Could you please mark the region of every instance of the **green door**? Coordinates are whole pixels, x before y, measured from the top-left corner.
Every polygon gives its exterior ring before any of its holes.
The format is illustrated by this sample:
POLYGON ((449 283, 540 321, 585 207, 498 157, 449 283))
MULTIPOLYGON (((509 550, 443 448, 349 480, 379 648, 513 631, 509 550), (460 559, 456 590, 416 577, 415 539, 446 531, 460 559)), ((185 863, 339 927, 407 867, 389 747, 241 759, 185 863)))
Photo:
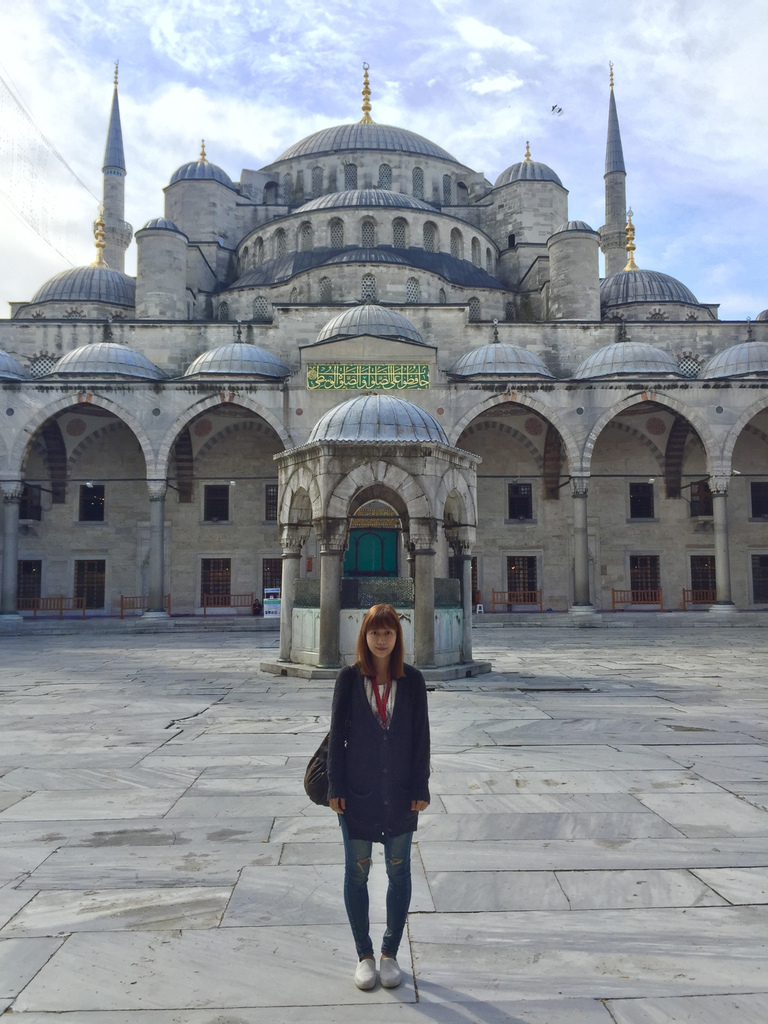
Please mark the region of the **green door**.
POLYGON ((384 576, 395 577, 397 573, 397 542, 399 530, 393 529, 354 528, 350 530, 349 545, 344 562, 344 575, 348 577, 361 576, 384 576))

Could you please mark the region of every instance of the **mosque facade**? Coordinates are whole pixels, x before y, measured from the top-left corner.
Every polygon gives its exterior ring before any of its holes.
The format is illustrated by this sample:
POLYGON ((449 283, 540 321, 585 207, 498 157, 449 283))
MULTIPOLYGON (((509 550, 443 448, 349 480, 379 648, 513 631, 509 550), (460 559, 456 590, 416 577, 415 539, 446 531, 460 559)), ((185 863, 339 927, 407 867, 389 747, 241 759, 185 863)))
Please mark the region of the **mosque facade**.
POLYGON ((569 212, 567 189, 552 168, 526 154, 492 181, 419 134, 373 121, 366 68, 361 121, 320 130, 236 181, 205 154, 175 170, 164 190, 164 210, 135 233, 125 219, 125 160, 116 82, 103 167, 103 207, 95 226, 97 260, 55 276, 0 324, 0 481, 4 503, 2 615, 31 615, 44 598, 71 598, 90 615, 149 614, 188 614, 246 614, 277 589, 282 595, 281 658, 336 664, 346 651, 343 611, 378 595, 397 594, 414 612, 411 645, 419 664, 436 664, 448 647, 454 660, 471 662, 470 613, 478 603, 492 611, 569 613, 574 621, 592 620, 598 611, 694 609, 721 616, 768 607, 768 310, 751 322, 724 322, 680 280, 635 265, 634 225, 626 210, 626 175, 613 82, 608 96, 604 225, 595 229, 569 212), (126 250, 134 236, 139 250, 136 279, 124 273, 126 250), (440 625, 440 613, 455 606, 462 617, 440 625))

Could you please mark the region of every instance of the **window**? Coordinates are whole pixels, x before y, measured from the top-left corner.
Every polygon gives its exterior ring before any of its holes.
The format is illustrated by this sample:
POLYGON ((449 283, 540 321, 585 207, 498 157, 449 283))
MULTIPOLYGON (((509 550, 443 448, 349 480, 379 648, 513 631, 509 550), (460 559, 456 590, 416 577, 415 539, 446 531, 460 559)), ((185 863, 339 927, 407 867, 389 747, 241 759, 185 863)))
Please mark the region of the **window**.
POLYGON ((445 290, 442 286, 439 290, 438 298, 439 304, 447 304, 447 298, 445 290))
POLYGON ((655 514, 654 511, 654 491, 652 483, 630 482, 629 487, 630 509, 630 519, 653 519, 655 514))
POLYGON ((331 248, 344 248, 344 229, 342 221, 339 219, 333 219, 330 223, 330 244, 331 248))
POLYGON ((286 205, 290 205, 293 197, 293 182, 292 175, 286 174, 283 179, 282 184, 282 202, 286 205))
POLYGON ((318 166, 312 169, 312 194, 313 198, 319 198, 323 193, 323 168, 318 166))
POLYGON ((505 305, 505 322, 514 322, 516 318, 515 311, 515 306, 513 301, 507 301, 505 305))
POLYGON ((379 165, 378 182, 379 188, 385 190, 391 190, 392 186, 392 174, 390 165, 386 164, 379 165))
POLYGON ((456 228, 451 230, 450 241, 450 250, 452 256, 458 259, 463 259, 463 237, 460 231, 456 228))
POLYGON ((479 240, 474 236, 471 243, 471 258, 474 265, 478 267, 481 265, 481 248, 479 240))
POLYGON ((347 164, 344 168, 344 186, 346 190, 357 189, 357 166, 354 164, 347 164))
POLYGON ((423 249, 427 252, 437 252, 437 233, 435 225, 431 222, 424 223, 423 232, 423 249))
POLYGON ((244 273, 248 270, 248 265, 249 247, 245 246, 242 251, 240 258, 240 272, 244 273))
POLYGON ((256 239, 255 246, 255 261, 257 265, 263 263, 264 259, 264 244, 263 239, 260 237, 256 239))
POLYGON ((304 194, 304 173, 301 169, 296 172, 296 183, 295 187, 294 198, 299 200, 303 200, 304 194))
POLYGON ((278 519, 278 484, 267 484, 265 487, 265 521, 276 522, 278 519))
POLYGON ((420 300, 420 291, 418 279, 414 277, 407 278, 406 287, 406 303, 418 303, 420 300))
POLYGON ((424 173, 421 167, 415 167, 412 172, 412 191, 415 198, 424 199, 424 173))
POLYGON ((515 234, 508 234, 507 244, 508 248, 512 249, 515 248, 516 241, 515 234))
POLYGON ((751 514, 752 518, 768 518, 768 482, 754 481, 751 484, 751 514))
POLYGON ((690 557, 691 573, 691 588, 695 590, 716 590, 715 561, 714 555, 693 555, 690 557))
POLYGON ((19 507, 19 519, 41 521, 41 486, 24 484, 19 507))
POLYGON ((305 223, 301 226, 300 233, 300 251, 310 251, 313 247, 313 230, 311 224, 305 223))
POLYGON ((274 250, 276 258, 281 258, 286 255, 287 247, 285 231, 281 228, 275 233, 274 240, 274 250))
POLYGON ((40 597, 41 593, 42 564, 41 560, 20 560, 17 564, 17 598, 19 602, 40 597))
POLYGON ((692 517, 705 516, 712 516, 713 512, 712 501, 712 494, 707 479, 693 483, 691 487, 690 514, 692 517))
POLYGON ((367 219, 362 222, 361 231, 361 245, 365 248, 371 248, 375 246, 375 229, 373 221, 369 219, 367 219))
POLYGON ((230 317, 230 313, 229 306, 227 302, 221 302, 219 306, 218 313, 218 320, 224 322, 229 321, 230 317))
MULTIPOLYGON (((452 579, 462 579, 463 565, 464 559, 454 556, 449 556, 448 577, 452 579)), ((478 560, 477 556, 471 556, 471 590, 473 595, 478 591, 478 560)))
POLYGON ((325 277, 320 280, 319 286, 320 288, 320 302, 328 304, 332 302, 332 283, 330 278, 325 277))
POLYGON ((466 184, 462 182, 458 182, 456 186, 457 198, 457 205, 468 205, 468 190, 466 184))
POLYGON ((526 556, 516 555, 507 557, 507 591, 534 591, 538 589, 537 582, 537 556, 526 556))
POLYGON ((660 561, 658 555, 630 555, 630 585, 632 591, 655 590, 660 589, 660 561))
POLYGON ((278 558, 266 558, 262 560, 262 584, 263 590, 277 588, 281 588, 282 580, 282 559, 278 558))
POLYGON ((493 274, 494 270, 494 264, 492 250, 487 246, 485 256, 485 268, 487 273, 493 274))
POLYGON ((361 300, 364 302, 376 302, 377 296, 375 277, 371 274, 366 274, 362 276, 361 285, 361 300))
POLYGON ((510 483, 508 486, 508 519, 513 520, 532 520, 533 516, 532 497, 532 485, 528 483, 510 483))
POLYGON ((751 557, 753 593, 753 603, 758 604, 764 604, 768 603, 768 555, 764 554, 753 554, 751 557))
POLYGON ((407 244, 406 233, 406 221, 401 218, 397 218, 393 223, 393 246, 396 248, 405 248, 407 244))
POLYGON ((203 517, 205 522, 226 522, 230 520, 229 497, 229 485, 204 485, 204 512, 203 517))
POLYGON ((467 309, 468 307, 468 321, 472 323, 480 322, 481 318, 481 310, 479 298, 473 297, 468 300, 467 309))
POLYGON ((86 484, 80 486, 79 505, 79 522, 103 522, 105 518, 105 486, 96 484, 86 484))
POLYGON ((203 598, 207 595, 214 595, 229 596, 231 592, 231 558, 202 558, 201 563, 201 595, 200 604, 203 605, 203 598))
POLYGON ((297 286, 291 289, 289 300, 292 303, 298 303, 298 295, 299 295, 297 286))
POLYGON ((105 560, 75 560, 74 593, 75 598, 85 598, 85 609, 100 609, 105 607, 105 560))
POLYGON ((452 202, 452 184, 450 175, 446 174, 442 178, 442 201, 444 205, 450 205, 452 202))
POLYGON ((259 323, 271 323, 272 319, 269 302, 264 296, 257 296, 253 301, 253 321, 259 323))

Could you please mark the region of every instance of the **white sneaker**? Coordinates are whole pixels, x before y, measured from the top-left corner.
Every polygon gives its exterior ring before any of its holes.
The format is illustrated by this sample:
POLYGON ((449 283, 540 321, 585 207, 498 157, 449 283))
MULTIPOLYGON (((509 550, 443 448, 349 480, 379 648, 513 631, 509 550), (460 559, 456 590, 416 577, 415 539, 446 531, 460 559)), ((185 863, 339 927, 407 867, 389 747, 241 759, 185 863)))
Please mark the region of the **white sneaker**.
POLYGON ((377 978, 376 964, 374 958, 364 958, 358 962, 357 966, 354 973, 354 981, 359 990, 370 990, 375 986, 377 978))
POLYGON ((386 988, 394 988, 400 985, 402 978, 402 972, 395 958, 389 957, 382 957, 380 961, 380 978, 382 986, 386 988))

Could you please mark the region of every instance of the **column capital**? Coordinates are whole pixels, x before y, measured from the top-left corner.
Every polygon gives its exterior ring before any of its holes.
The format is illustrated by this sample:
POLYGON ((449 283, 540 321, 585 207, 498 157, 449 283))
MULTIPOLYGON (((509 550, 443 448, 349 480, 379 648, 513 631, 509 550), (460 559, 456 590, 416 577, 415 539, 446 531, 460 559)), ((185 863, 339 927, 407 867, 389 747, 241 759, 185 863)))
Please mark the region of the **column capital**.
POLYGON ((307 539, 309 532, 309 528, 289 524, 282 527, 281 534, 281 544, 283 557, 300 557, 301 550, 307 539))
POLYGON ((436 542, 438 533, 437 524, 437 520, 431 517, 418 518, 411 519, 409 525, 409 544, 412 550, 419 551, 423 551, 427 549, 431 549, 436 542))
POLYGON ((585 498, 588 496, 589 482, 589 476, 571 476, 572 497, 575 499, 578 498, 585 498))
POLYGON ((457 527, 445 526, 445 532, 446 538, 456 557, 471 557, 471 553, 476 541, 476 528, 473 526, 463 526, 457 527))
POLYGON ((153 480, 147 480, 147 484, 150 502, 158 501, 162 501, 165 499, 167 492, 167 481, 165 480, 151 479, 153 480))
POLYGON ((19 480, 0 480, 0 488, 3 494, 3 501, 6 503, 20 502, 23 491, 24 485, 23 481, 19 480))
POLYGON ((730 481, 730 477, 722 476, 710 477, 710 487, 712 495, 726 497, 727 495, 730 481))
POLYGON ((313 523, 320 547, 320 554, 339 554, 345 550, 347 542, 348 522, 347 518, 333 517, 319 517, 314 519, 313 523))

